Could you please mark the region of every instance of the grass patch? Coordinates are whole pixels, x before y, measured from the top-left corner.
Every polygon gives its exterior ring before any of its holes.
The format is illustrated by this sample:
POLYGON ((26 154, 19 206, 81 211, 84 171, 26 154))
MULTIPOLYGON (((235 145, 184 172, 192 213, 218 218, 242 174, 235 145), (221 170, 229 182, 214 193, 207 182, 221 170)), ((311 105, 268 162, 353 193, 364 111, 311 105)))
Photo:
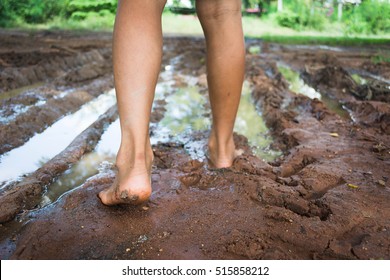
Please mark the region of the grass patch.
POLYGON ((378 45, 386 45, 390 44, 390 38, 353 37, 348 37, 316 36, 294 36, 272 35, 264 35, 256 38, 260 38, 267 42, 271 42, 285 44, 309 44, 318 45, 351 46, 355 46, 378 45))
POLYGON ((196 15, 183 15, 175 14, 169 11, 164 11, 162 18, 162 28, 164 34, 169 34, 192 35, 203 35, 202 28, 198 19, 196 15))
MULTIPOLYGON (((309 29, 300 30, 300 31, 280 26, 276 23, 275 18, 271 16, 260 18, 252 16, 244 16, 242 20, 244 33, 245 37, 252 38, 263 39, 264 41, 285 44, 314 44, 329 45, 352 46, 375 45, 381 45, 390 44, 390 34, 371 36, 352 37, 344 35, 342 26, 337 23, 328 24, 324 30, 320 31, 309 29)), ((109 13, 105 14, 92 13, 88 13, 86 18, 82 20, 68 19, 57 17, 44 24, 30 24, 18 22, 16 27, 19 29, 36 30, 79 30, 86 31, 90 30, 97 31, 112 31, 115 18, 113 14, 109 13)), ((176 35, 203 36, 203 32, 199 21, 196 15, 184 15, 174 14, 167 9, 163 12, 162 19, 162 24, 164 35, 174 34, 176 35)), ((387 58, 378 57, 377 61, 387 61, 387 58)))

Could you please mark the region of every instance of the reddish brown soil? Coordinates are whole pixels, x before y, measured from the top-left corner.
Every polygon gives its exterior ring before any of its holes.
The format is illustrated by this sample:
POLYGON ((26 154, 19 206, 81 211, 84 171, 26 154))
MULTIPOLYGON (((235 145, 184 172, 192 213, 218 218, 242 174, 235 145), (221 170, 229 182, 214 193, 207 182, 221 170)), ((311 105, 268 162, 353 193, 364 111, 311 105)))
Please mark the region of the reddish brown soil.
MULTIPOLYGON (((247 54, 247 79, 253 88, 252 95, 274 137, 274 145, 283 151, 283 156, 273 162, 266 163, 252 154, 246 138, 240 134, 235 134, 235 143, 246 152, 236 159, 232 168, 217 170, 210 169, 206 161, 192 160, 181 144, 167 143, 154 146, 155 161, 152 173, 153 194, 149 202, 137 207, 126 206, 108 207, 102 205, 97 197, 98 192, 112 183, 115 173, 111 170, 104 171, 88 180, 80 187, 66 194, 55 203, 40 209, 30 202, 40 196, 46 180, 54 180, 68 166, 94 147, 99 136, 94 136, 90 146, 75 141, 73 146, 31 175, 40 187, 31 192, 25 190, 26 180, 0 191, 0 200, 9 204, 1 203, 0 254, 2 259, 316 259, 390 259, 390 180, 390 110, 388 84, 377 80, 367 86, 371 94, 353 81, 349 74, 351 70, 368 72, 386 79, 390 79, 390 63, 375 64, 370 58, 389 49, 384 48, 345 48, 341 50, 324 50, 319 47, 302 48, 249 41, 247 45, 260 44, 263 51, 259 54, 247 54), (321 101, 293 93, 275 66, 276 61, 283 61, 301 73, 304 80, 319 91, 338 100, 348 108, 352 118, 342 118, 331 110, 321 101), (18 220, 29 222, 14 230, 18 220), (44 181, 38 174, 45 174, 44 181)), ((12 106, 26 102, 33 104, 40 98, 46 99, 52 110, 48 117, 39 118, 47 109, 40 111, 34 106, 10 122, 1 124, 1 153, 21 145, 35 133, 44 129, 66 113, 75 111, 82 104, 112 86, 110 34, 95 33, 85 34, 72 34, 64 32, 30 34, 19 32, 0 31, 0 97, 6 91, 43 81, 42 92, 31 97, 26 92, 2 101, 2 109, 12 115, 12 106), (83 93, 69 108, 63 106, 68 100, 53 98, 65 89, 83 93)), ((196 77, 201 88, 205 85, 204 40, 197 38, 165 38, 162 70, 175 57, 178 61, 174 70, 196 77)), ((164 114, 164 101, 153 112, 152 122, 158 122, 164 114)), ((192 135, 192 139, 207 139, 207 133, 197 132, 192 135)), ((176 86, 180 87, 180 80, 175 80, 176 86)))

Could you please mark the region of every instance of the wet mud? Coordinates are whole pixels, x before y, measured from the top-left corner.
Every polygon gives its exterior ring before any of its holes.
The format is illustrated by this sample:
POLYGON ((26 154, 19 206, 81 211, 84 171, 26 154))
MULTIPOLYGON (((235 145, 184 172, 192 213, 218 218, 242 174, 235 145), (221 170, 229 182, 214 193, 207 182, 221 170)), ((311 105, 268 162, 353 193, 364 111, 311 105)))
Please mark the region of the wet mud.
MULTIPOLYGON (((390 205, 390 144, 389 63, 377 63, 371 58, 390 50, 385 46, 378 48, 328 48, 324 46, 287 46, 247 40, 246 86, 252 97, 243 102, 251 103, 261 118, 242 118, 235 131, 234 139, 237 147, 243 151, 231 168, 213 169, 208 165, 206 148, 209 126, 210 107, 207 98, 204 39, 167 36, 164 40, 164 57, 151 120, 151 136, 155 158, 152 173, 153 192, 150 201, 141 205, 106 207, 100 203, 97 194, 115 180, 115 153, 118 147, 119 129, 115 107, 104 113, 58 155, 48 159, 36 170, 0 184, 0 255, 2 259, 390 259, 390 205), (300 86, 292 87, 293 79, 281 65, 296 73, 300 86), (51 195, 59 187, 65 187, 59 194, 51 195), (86 168, 89 163, 95 166, 91 171, 86 168), (256 47, 257 53, 249 51, 251 47, 256 47), (263 141, 253 141, 257 138, 265 137, 263 141)), ((112 88, 110 34, 100 33, 81 34, 61 32, 45 32, 33 34, 1 31, 0 63, 1 151, 4 155, 27 142, 34 134, 44 131, 64 115, 72 114, 82 106, 112 88)))

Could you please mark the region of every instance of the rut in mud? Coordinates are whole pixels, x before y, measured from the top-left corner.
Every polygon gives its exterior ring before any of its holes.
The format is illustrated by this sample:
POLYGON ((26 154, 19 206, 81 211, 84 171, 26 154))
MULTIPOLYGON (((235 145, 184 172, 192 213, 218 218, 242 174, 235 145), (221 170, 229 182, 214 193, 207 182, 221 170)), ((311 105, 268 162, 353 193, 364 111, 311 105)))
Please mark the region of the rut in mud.
POLYGON ((390 259, 389 199, 390 195, 390 67, 389 63, 374 63, 371 57, 390 51, 384 47, 380 49, 328 48, 324 46, 286 46, 247 40, 246 79, 235 129, 235 144, 245 152, 236 159, 232 168, 216 170, 209 169, 205 155, 209 128, 210 110, 207 95, 204 39, 168 37, 164 39, 164 57, 152 112, 150 133, 155 159, 152 174, 153 193, 149 202, 138 207, 125 206, 105 207, 98 201, 97 193, 112 183, 115 176, 113 164, 119 144, 119 125, 114 95, 111 65, 111 34, 100 33, 76 34, 61 32, 23 33, 2 31, 0 53, 0 179, 0 255, 2 259, 309 259, 390 259))

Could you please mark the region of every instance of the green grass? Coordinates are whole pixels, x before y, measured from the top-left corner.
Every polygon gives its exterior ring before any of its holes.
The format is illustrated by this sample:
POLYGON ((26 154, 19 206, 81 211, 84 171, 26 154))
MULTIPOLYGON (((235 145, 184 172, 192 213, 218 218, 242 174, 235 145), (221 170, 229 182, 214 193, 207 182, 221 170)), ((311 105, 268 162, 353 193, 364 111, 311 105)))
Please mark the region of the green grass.
MULTIPOLYGON (((355 46, 364 45, 379 45, 390 44, 390 34, 375 36, 360 36, 352 37, 344 35, 342 28, 338 23, 330 24, 326 27, 324 31, 308 30, 303 30, 299 31, 288 28, 278 26, 272 18, 261 19, 251 16, 243 17, 243 27, 245 36, 249 38, 258 38, 268 42, 288 44, 311 44, 334 45, 340 45, 344 46, 351 45, 355 46)), ((169 12, 164 12, 162 21, 164 34, 197 35, 202 35, 202 29, 196 16, 190 16, 176 15, 169 12)))
MULTIPOLYGON (((262 19, 252 16, 247 16, 243 17, 243 25, 244 33, 247 38, 258 38, 270 42, 289 44, 311 44, 334 45, 351 45, 355 46, 366 45, 379 45, 390 44, 390 34, 375 35, 369 36, 355 36, 357 37, 346 36, 343 32, 343 26, 337 23, 328 24, 323 31, 311 30, 300 30, 300 31, 278 26, 272 15, 262 19)), ((45 24, 31 25, 23 23, 18 23, 17 27, 30 30, 51 29, 108 31, 113 29, 115 16, 111 14, 103 16, 92 15, 82 21, 66 20, 58 17, 45 24)), ((175 34, 176 35, 203 36, 202 29, 198 19, 195 15, 180 15, 174 14, 168 11, 164 11, 162 21, 163 31, 165 35, 175 34)))
POLYGON ((79 30, 86 31, 84 30, 103 31, 112 31, 114 23, 115 16, 110 14, 103 17, 99 16, 95 16, 87 17, 85 20, 79 21, 57 17, 54 18, 50 21, 45 23, 39 24, 31 24, 20 22, 14 25, 15 28, 29 30, 33 31, 36 30, 79 30))
POLYGON ((295 35, 297 36, 266 35, 260 36, 264 41, 277 43, 288 44, 312 44, 317 45, 352 46, 377 45, 386 45, 390 44, 390 38, 361 37, 357 37, 321 36, 303 36, 295 35))
POLYGON ((170 12, 164 12, 162 19, 162 26, 164 34, 169 34, 192 35, 204 35, 199 21, 195 15, 180 15, 174 14, 170 12))

